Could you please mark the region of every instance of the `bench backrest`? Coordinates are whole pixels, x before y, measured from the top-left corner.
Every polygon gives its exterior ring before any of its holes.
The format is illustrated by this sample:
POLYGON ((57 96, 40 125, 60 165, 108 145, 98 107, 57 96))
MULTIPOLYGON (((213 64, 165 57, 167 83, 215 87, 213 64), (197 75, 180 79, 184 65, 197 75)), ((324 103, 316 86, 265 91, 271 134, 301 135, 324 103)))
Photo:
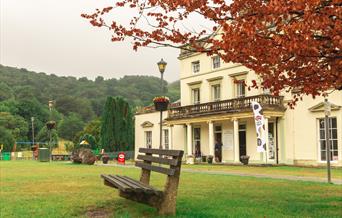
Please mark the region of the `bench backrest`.
POLYGON ((143 170, 152 171, 168 175, 169 176, 179 175, 182 157, 183 157, 184 151, 180 150, 169 150, 157 149, 141 148, 140 147, 139 152, 145 154, 139 154, 136 158, 142 161, 137 161, 135 165, 142 168, 143 170), (155 165, 152 164, 155 163, 155 165))

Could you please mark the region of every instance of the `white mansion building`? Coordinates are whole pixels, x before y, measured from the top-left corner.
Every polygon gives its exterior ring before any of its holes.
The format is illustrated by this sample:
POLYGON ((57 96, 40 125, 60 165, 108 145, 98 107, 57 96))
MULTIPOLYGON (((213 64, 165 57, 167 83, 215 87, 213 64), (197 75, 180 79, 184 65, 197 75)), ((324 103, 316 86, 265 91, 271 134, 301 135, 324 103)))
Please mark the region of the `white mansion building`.
MULTIPOLYGON (((293 97, 288 92, 283 96, 273 96, 261 90, 255 89, 248 91, 243 84, 234 81, 245 81, 258 80, 257 74, 240 64, 230 63, 223 63, 218 56, 210 57, 202 53, 192 53, 182 50, 179 57, 181 68, 180 72, 181 98, 179 102, 173 103, 168 111, 163 112, 163 149, 179 149, 185 151, 185 158, 192 156, 215 156, 215 141, 222 142, 221 153, 223 163, 239 163, 242 155, 250 156, 249 163, 261 163, 299 165, 316 165, 325 164, 327 156, 325 138, 323 97, 316 98, 306 97, 296 105, 294 110, 287 107, 287 102, 293 97), (257 138, 251 102, 259 102, 264 111, 266 132, 268 132, 268 139, 266 143, 266 153, 257 153, 257 138)), ((152 107, 144 107, 135 116, 135 155, 140 147, 159 148, 159 112, 154 111, 152 107)), ((331 158, 333 166, 342 166, 342 91, 334 91, 329 97, 332 107, 329 130, 331 138, 331 158)))

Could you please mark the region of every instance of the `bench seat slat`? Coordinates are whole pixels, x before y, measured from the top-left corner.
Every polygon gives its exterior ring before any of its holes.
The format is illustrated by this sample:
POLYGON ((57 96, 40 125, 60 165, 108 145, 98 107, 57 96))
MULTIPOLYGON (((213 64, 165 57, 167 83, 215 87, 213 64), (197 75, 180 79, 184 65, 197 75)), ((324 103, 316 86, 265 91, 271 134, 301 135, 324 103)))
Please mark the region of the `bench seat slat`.
POLYGON ((127 185, 126 184, 119 181, 113 178, 108 175, 101 175, 102 178, 106 181, 110 183, 116 188, 126 192, 127 191, 129 191, 133 189, 127 185))
POLYGON ((120 177, 121 176, 115 175, 107 175, 110 177, 114 179, 115 180, 117 180, 122 183, 127 185, 128 186, 132 189, 133 189, 138 192, 140 192, 144 191, 142 187, 140 187, 133 183, 128 180, 125 179, 120 177))
POLYGON ((163 192, 152 187, 153 186, 146 185, 142 183, 139 181, 138 181, 126 176, 120 176, 123 178, 130 181, 131 182, 137 185, 138 186, 139 186, 145 190, 145 192, 157 194, 155 195, 161 195, 163 192))
POLYGON ((158 157, 147 155, 139 155, 138 154, 137 159, 147 161, 163 164, 175 166, 177 166, 178 162, 178 160, 174 159, 170 159, 166 158, 158 157))
POLYGON ((181 156, 183 155, 183 151, 181 150, 171 150, 157 149, 143 148, 139 148, 139 152, 142 153, 152 154, 165 155, 176 157, 181 156))
POLYGON ((139 161, 138 163, 138 160, 135 164, 135 166, 140 167, 144 169, 157 172, 171 176, 173 176, 175 173, 175 169, 171 169, 157 166, 152 165, 139 161))

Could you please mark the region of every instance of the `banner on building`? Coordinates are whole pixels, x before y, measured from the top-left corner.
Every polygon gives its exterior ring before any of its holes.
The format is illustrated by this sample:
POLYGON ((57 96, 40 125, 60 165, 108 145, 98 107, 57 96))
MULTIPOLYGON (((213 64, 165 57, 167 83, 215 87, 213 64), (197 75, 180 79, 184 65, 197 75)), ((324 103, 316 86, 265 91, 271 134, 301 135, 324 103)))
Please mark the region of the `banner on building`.
POLYGON ((266 139, 265 122, 262 108, 258 102, 252 102, 252 108, 253 110, 255 123, 257 136, 257 152, 265 152, 266 150, 266 139))

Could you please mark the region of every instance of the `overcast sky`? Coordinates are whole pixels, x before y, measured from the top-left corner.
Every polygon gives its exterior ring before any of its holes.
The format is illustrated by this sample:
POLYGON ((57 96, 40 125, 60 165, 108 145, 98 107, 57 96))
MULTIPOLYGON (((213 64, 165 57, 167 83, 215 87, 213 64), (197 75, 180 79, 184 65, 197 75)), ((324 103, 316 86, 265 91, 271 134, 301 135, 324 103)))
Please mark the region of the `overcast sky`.
MULTIPOLYGON (((166 80, 171 81, 177 80, 179 76, 179 66, 177 58, 179 51, 173 48, 145 49, 141 49, 136 52, 133 51, 129 43, 113 43, 109 40, 111 35, 108 30, 95 28, 90 25, 85 19, 81 18, 80 14, 86 12, 92 13, 95 8, 99 8, 111 5, 114 1, 106 0, 97 1, 93 0, 0 0, 0 4, 1 8, 0 13, 1 22, 0 37, 0 63, 3 65, 17 67, 50 74, 63 75, 70 75, 78 77, 85 76, 92 79, 99 75, 108 78, 117 78, 127 75, 133 75, 142 74, 147 75, 160 76, 156 63, 162 58, 168 62, 167 69, 165 75, 166 80)), ((119 16, 125 17, 128 13, 121 13, 119 16)))

